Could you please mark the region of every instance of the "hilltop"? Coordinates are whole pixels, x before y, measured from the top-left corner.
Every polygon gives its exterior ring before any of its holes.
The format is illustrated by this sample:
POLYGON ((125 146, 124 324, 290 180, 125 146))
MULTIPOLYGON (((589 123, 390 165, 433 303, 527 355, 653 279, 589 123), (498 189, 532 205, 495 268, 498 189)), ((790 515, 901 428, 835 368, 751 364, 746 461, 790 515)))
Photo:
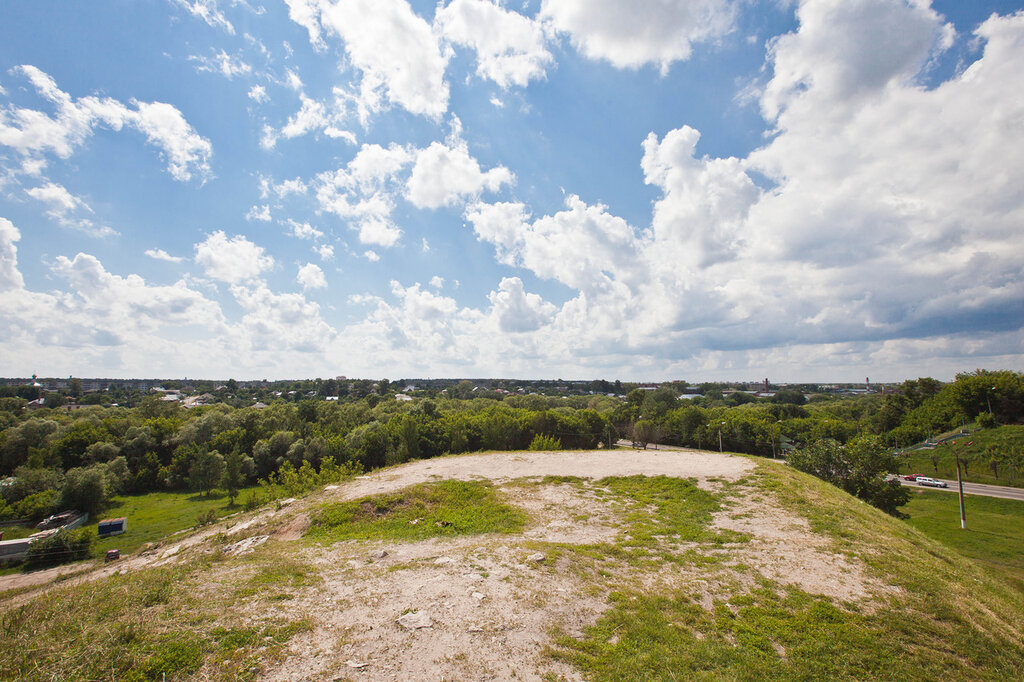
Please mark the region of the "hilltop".
POLYGON ((746 679, 821 677, 853 679, 1008 679, 1024 667, 1024 595, 944 546, 830 486, 772 461, 703 451, 512 452, 443 457, 382 469, 286 504, 276 504, 148 549, 134 557, 36 592, 8 593, 1 616, 7 645, 0 659, 0 677, 32 679, 248 679, 272 680, 545 679, 631 679, 680 677, 746 679))

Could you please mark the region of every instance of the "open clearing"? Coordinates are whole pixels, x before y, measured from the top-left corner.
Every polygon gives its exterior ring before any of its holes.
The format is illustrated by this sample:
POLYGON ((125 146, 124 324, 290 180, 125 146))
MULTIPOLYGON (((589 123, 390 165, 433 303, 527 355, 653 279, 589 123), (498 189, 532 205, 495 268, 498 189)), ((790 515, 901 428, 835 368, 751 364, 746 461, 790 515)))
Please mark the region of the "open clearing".
POLYGON ((706 451, 492 452, 424 460, 374 472, 289 504, 244 515, 46 589, 50 594, 17 593, 4 606, 4 626, 12 643, 31 632, 39 646, 31 662, 7 650, 0 675, 29 678, 168 679, 350 680, 565 680, 694 677, 744 679, 822 676, 857 679, 946 675, 996 679, 1023 661, 1021 595, 990 583, 973 565, 908 528, 827 486, 774 463, 706 451), (57 602, 89 644, 61 644, 57 602), (953 580, 972 580, 960 593, 944 582, 938 596, 929 582, 941 569, 953 580), (101 617, 84 610, 110 598, 124 601, 101 617), (893 533, 883 548, 870 537, 893 533), (947 642, 945 653, 934 653, 937 641, 947 642), (106 662, 96 664, 84 646, 106 662))

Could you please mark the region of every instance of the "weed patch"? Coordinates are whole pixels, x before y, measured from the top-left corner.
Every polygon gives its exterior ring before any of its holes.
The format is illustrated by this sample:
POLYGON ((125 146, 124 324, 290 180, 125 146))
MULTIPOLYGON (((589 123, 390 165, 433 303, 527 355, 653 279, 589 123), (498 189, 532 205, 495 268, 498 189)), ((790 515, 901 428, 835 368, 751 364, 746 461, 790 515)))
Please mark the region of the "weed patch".
POLYGON ((525 525, 527 518, 524 512, 503 502, 489 482, 444 481, 417 485, 395 493, 370 497, 324 507, 314 519, 307 537, 319 541, 333 542, 351 539, 381 539, 416 540, 434 537, 516 532, 525 525))

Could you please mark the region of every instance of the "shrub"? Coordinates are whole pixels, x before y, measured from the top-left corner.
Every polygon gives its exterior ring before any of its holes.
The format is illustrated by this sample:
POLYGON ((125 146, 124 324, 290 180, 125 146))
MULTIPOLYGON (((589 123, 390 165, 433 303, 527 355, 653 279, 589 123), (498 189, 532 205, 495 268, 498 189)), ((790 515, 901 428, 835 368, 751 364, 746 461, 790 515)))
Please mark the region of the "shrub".
POLYGON ((559 439, 552 436, 548 436, 543 434, 537 434, 530 443, 529 450, 532 451, 543 451, 560 450, 562 449, 562 445, 559 439))
POLYGON ((56 509, 58 501, 58 493, 54 490, 46 490, 29 495, 10 507, 12 518, 27 519, 34 521, 41 519, 49 515, 56 509))
POLYGON ((48 537, 36 540, 30 544, 26 554, 25 563, 25 568, 35 568, 56 565, 84 559, 90 556, 93 538, 93 532, 89 529, 62 530, 48 537))

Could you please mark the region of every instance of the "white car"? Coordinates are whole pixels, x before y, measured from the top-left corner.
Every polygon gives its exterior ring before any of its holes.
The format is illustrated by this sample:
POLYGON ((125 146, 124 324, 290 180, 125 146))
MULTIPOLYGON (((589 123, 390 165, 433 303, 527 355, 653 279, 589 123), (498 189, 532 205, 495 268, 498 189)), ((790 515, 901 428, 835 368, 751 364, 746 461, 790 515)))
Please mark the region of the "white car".
POLYGON ((916 481, 919 485, 926 486, 942 488, 948 488, 947 483, 930 477, 918 476, 916 481))

